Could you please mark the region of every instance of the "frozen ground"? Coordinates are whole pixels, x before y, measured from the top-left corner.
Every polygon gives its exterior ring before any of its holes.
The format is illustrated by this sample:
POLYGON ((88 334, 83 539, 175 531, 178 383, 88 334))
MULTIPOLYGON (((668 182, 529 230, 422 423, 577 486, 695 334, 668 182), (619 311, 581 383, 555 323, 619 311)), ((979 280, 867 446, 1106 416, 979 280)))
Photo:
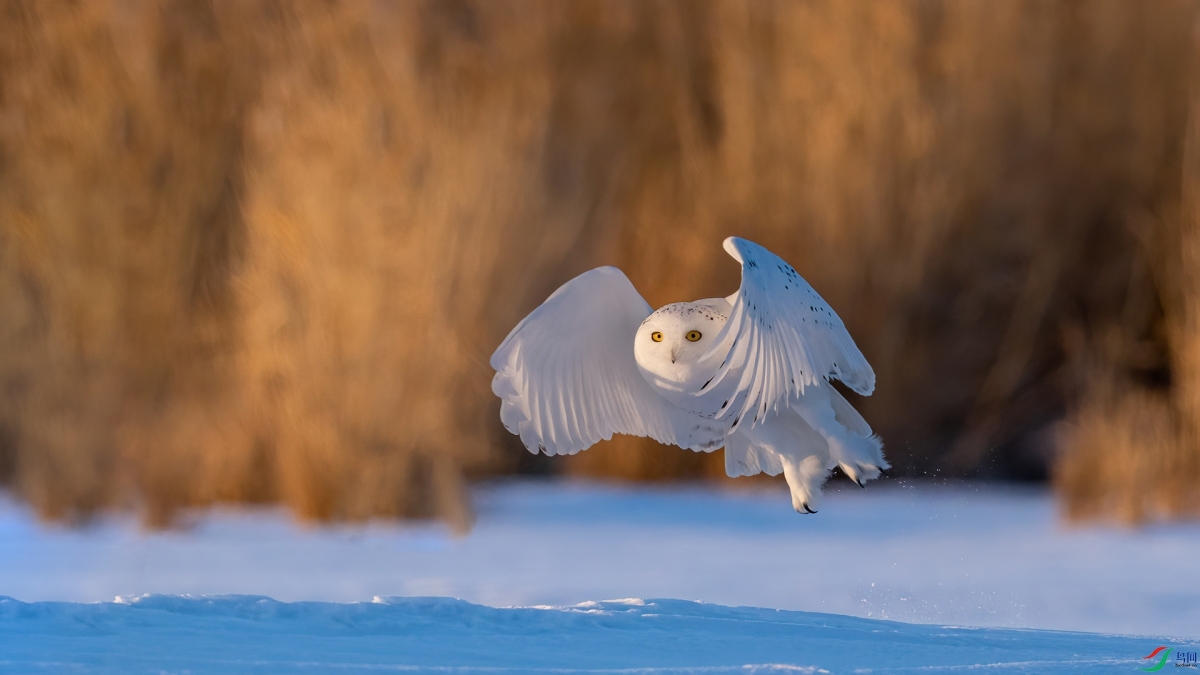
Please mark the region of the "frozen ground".
POLYGON ((893 481, 831 492, 819 515, 803 517, 792 512, 785 493, 607 487, 556 483, 506 483, 483 488, 476 495, 478 526, 461 540, 434 526, 304 527, 278 511, 220 512, 199 519, 184 531, 145 534, 129 519, 110 518, 81 530, 42 527, 12 501, 0 502, 0 594, 23 600, 97 601, 146 593, 267 595, 278 600, 367 601, 376 596, 449 596, 492 606, 574 603, 620 597, 666 597, 723 604, 811 611, 911 622, 1200 637, 1200 524, 1156 526, 1140 530, 1063 527, 1052 499, 1045 491, 1008 488, 913 486, 893 481))
MULTIPOLYGON (((254 597, 196 598, 152 596, 119 603, 22 603, 0 600, 0 670, 6 673, 84 672, 95 673, 306 673, 329 672, 512 673, 764 674, 769 673, 941 673, 965 671, 988 673, 1134 672, 1160 643, 1153 640, 1062 632, 954 628, 896 623, 834 615, 705 605, 676 600, 595 602, 568 608, 491 608, 450 599, 398 599, 356 604, 285 603, 254 597)), ((1177 644, 1172 648, 1195 652, 1198 647, 1177 644)))
POLYGON ((745 665, 782 664, 839 671, 900 672, 910 667, 1006 664, 1004 672, 1046 672, 1104 666, 1127 671, 1158 644, 1184 646, 1200 637, 1200 525, 1180 524, 1135 530, 1063 527, 1045 491, 995 487, 912 485, 893 480, 862 489, 833 490, 816 517, 793 514, 785 493, 623 488, 557 483, 505 483, 477 492, 478 525, 468 537, 456 538, 437 526, 303 527, 279 511, 219 512, 197 518, 186 530, 147 534, 126 518, 107 518, 81 530, 39 526, 18 504, 0 500, 0 594, 18 599, 0 602, 0 671, 37 670, 31 662, 79 663, 124 672, 145 668, 221 672, 272 667, 295 670, 303 666, 453 666, 464 672, 533 672, 659 668, 644 672, 754 672, 745 665), (196 599, 152 597, 125 604, 111 603, 114 596, 135 597, 143 593, 268 595, 280 601, 328 601, 359 604, 286 604, 259 598, 196 599), (1034 628, 1148 636, 1142 639, 1030 631, 945 629, 938 625, 1034 628), (679 601, 575 607, 576 603, 622 597, 673 598, 711 603, 699 605, 679 601), (371 603, 375 596, 453 596, 473 603, 415 599, 371 603), (765 607, 826 614, 731 608, 727 606, 765 607), (558 609, 493 609, 554 604, 558 609), (23 604, 51 600, 99 604, 23 604), (930 626, 863 621, 880 618, 930 626))

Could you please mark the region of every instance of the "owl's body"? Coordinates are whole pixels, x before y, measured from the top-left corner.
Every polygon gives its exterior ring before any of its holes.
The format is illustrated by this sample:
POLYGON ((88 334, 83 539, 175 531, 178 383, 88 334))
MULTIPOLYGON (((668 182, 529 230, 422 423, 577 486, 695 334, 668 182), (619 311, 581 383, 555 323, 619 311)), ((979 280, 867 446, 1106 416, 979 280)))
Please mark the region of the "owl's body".
POLYGON ((795 510, 812 514, 831 469, 838 465, 860 485, 889 467, 867 423, 827 380, 840 379, 859 393, 870 394, 875 376, 834 312, 790 266, 757 244, 731 237, 724 246, 743 266, 743 286, 733 296, 668 305, 653 312, 620 271, 610 267, 591 270, 565 284, 515 328, 492 356, 493 390, 502 400, 501 419, 534 453, 572 454, 616 433, 647 436, 688 449, 708 452, 724 446, 728 476, 784 473, 795 510))

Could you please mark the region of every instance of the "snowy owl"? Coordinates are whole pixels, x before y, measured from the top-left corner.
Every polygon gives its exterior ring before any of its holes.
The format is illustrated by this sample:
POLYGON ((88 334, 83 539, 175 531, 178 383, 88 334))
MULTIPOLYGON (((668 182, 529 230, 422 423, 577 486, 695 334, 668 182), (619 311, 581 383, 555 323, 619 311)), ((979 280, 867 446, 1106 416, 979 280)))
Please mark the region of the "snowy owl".
POLYGON ((875 386, 875 374, 834 311, 790 265, 758 244, 731 236, 724 241, 724 249, 742 265, 741 286, 733 296, 666 305, 654 312, 621 271, 611 266, 590 270, 563 285, 512 330, 492 356, 493 392, 501 398, 501 421, 531 452, 558 455, 577 453, 616 433, 648 437, 689 450, 708 452, 724 447, 726 471, 730 477, 784 473, 796 512, 815 513, 823 483, 836 465, 861 486, 887 468, 880 441, 863 418, 828 381, 836 378, 858 394, 869 395, 875 386))

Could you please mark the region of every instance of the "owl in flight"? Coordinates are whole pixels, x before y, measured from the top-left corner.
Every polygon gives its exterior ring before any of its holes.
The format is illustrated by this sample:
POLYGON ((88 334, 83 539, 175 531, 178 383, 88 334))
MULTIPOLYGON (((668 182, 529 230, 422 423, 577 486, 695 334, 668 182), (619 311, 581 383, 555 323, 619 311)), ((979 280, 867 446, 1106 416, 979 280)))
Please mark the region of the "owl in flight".
POLYGON ((860 486, 890 467, 883 457, 881 443, 864 419, 829 382, 835 378, 862 396, 872 394, 876 375, 833 310, 791 266, 759 244, 731 236, 724 241, 724 249, 743 266, 741 286, 733 296, 666 305, 654 312, 621 271, 611 266, 590 270, 563 285, 512 330, 492 356, 493 392, 501 398, 501 421, 531 452, 558 455, 577 453, 616 433, 650 437, 662 443, 705 453, 724 447, 726 470, 730 477, 784 473, 796 512, 815 514, 823 483, 836 465, 860 486))

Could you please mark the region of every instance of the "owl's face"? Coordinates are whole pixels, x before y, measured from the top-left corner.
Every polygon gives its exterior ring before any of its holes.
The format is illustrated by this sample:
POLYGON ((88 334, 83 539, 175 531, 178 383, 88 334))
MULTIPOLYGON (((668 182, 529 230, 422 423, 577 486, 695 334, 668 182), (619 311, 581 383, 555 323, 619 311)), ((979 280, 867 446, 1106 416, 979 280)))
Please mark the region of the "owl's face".
POLYGON ((635 359, 644 377, 657 387, 693 393, 697 392, 719 363, 701 363, 701 357, 710 350, 727 317, 710 307, 694 303, 676 303, 660 308, 645 319, 636 334, 634 347, 635 359))

